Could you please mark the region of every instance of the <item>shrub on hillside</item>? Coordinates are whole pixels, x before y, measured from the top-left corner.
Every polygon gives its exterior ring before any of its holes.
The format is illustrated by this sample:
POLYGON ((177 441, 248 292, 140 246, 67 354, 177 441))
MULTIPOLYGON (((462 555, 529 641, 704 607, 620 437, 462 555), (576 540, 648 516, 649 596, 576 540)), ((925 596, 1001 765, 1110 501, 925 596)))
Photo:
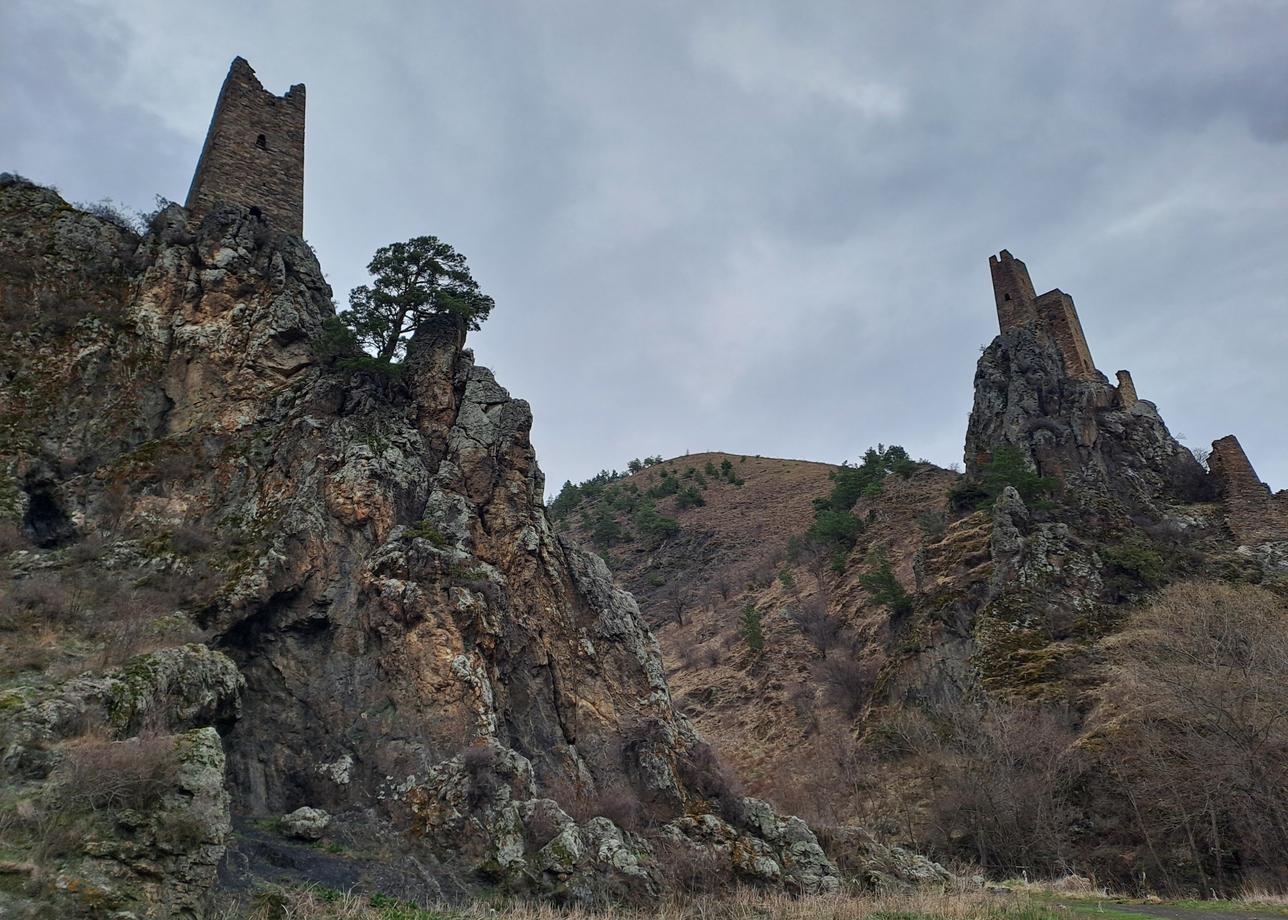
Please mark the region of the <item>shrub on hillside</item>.
POLYGON ((20 549, 28 549, 31 545, 26 535, 18 524, 10 521, 0 521, 0 555, 6 555, 20 549))
POLYGON ((889 608, 893 620, 901 619, 913 611, 913 599, 902 586, 894 574, 890 560, 880 553, 876 558, 875 569, 859 577, 860 584, 871 593, 874 601, 889 608))
POLYGON ((1007 485, 1014 487, 1026 504, 1042 503, 1059 488, 1059 481, 1053 477, 1041 476, 1031 468, 1024 454, 1012 445, 1000 445, 994 449, 988 461, 973 474, 963 479, 950 493, 950 504, 954 510, 989 510, 1007 485))
POLYGON ((764 643, 761 614, 753 604, 748 604, 744 608, 740 625, 742 634, 749 648, 753 653, 758 654, 763 651, 764 643))
POLYGON ((609 548, 625 540, 625 532, 620 523, 608 509, 600 508, 595 515, 591 529, 591 540, 594 545, 601 550, 609 548))
POLYGON ((917 464, 910 459, 906 451, 898 445, 886 446, 879 444, 874 448, 870 448, 865 452, 862 462, 856 466, 844 464, 829 475, 834 484, 828 496, 814 500, 816 510, 849 511, 862 496, 879 494, 886 477, 893 474, 908 477, 916 470, 917 464))
POLYGON ((89 734, 70 744, 57 772, 57 796, 60 807, 75 812, 121 809, 145 810, 151 807, 173 783, 179 766, 172 736, 146 734, 119 742, 97 734, 89 734))
POLYGON ((997 702, 960 700, 937 709, 933 715, 939 731, 918 741, 942 771, 942 782, 931 802, 934 828, 943 835, 934 841, 935 846, 973 860, 996 875, 1054 874, 1065 869, 1073 853, 1073 838, 1079 813, 1075 789, 1083 765, 1069 715, 1058 710, 1013 706, 997 702))
POLYGON ((936 541, 943 537, 947 528, 947 523, 945 515, 942 511, 925 511, 917 515, 917 525, 925 538, 930 541, 936 541))
POLYGON ((853 548, 864 528, 863 522, 848 511, 839 511, 828 509, 817 511, 815 519, 807 534, 809 538, 834 547, 853 548))
POLYGON ((816 596, 800 604, 792 614, 792 618, 811 644, 820 650, 825 652, 840 642, 842 622, 839 618, 830 616, 823 601, 816 596))
POLYGON ((707 800, 714 802, 727 820, 736 821, 741 817, 742 788, 736 776, 707 743, 699 741, 694 744, 677 759, 677 769, 685 787, 707 800))
POLYGON ((824 692, 825 700, 852 718, 858 714, 871 697, 875 685, 876 673, 873 665, 859 658, 856 649, 852 647, 833 647, 816 667, 816 677, 824 692))
POLYGON ((1280 856, 1288 850, 1288 620, 1288 599, 1261 588, 1214 583, 1186 583, 1165 588, 1154 601, 1133 614, 1124 631, 1106 643, 1109 671, 1098 716, 1115 740, 1103 750, 1104 776, 1122 796, 1125 816, 1136 826, 1144 867, 1154 879, 1167 879, 1178 888, 1195 884, 1223 895, 1237 890, 1239 876, 1278 886, 1288 885, 1288 868, 1280 856))
POLYGON ((678 521, 660 514, 651 502, 639 508, 634 517, 634 525, 638 534, 643 541, 650 545, 656 545, 673 536, 679 532, 680 528, 678 521))
POLYGON ((1106 566, 1106 584, 1122 596, 1129 596, 1134 593, 1159 587, 1164 583, 1167 575, 1167 566, 1161 554, 1142 540, 1127 540, 1121 543, 1105 547, 1098 552, 1106 566))
POLYGON ((677 493, 676 500, 676 509, 681 510, 689 508, 702 506, 706 504, 705 500, 697 486, 688 486, 677 493))

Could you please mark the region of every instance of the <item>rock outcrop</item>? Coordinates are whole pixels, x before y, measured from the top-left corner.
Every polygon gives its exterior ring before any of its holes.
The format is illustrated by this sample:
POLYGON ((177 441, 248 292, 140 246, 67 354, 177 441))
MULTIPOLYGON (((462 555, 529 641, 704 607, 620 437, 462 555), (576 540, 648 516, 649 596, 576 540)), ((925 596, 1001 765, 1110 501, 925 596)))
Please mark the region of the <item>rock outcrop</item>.
POLYGON ((1067 490, 1083 490, 1112 496, 1130 507, 1156 509, 1169 501, 1192 502, 1211 496, 1205 473, 1191 452, 1174 440, 1153 404, 1135 397, 1134 388, 1126 401, 1099 371, 1079 377, 1068 374, 1058 348, 1029 328, 1018 328, 1003 332, 987 347, 976 368, 974 401, 966 436, 965 456, 968 473, 978 470, 1001 444, 1019 448, 1040 475, 1056 477, 1067 490))
MULTIPOLYGON (((671 839, 729 855, 730 873, 807 892, 835 887, 838 875, 807 828, 692 777, 703 745, 671 703, 655 640, 600 560, 555 537, 542 508, 543 480, 529 438, 531 411, 474 362, 459 324, 445 317, 416 333, 401 375, 341 370, 317 356, 314 346, 335 307, 311 250, 242 207, 216 208, 197 225, 177 205, 160 212, 144 237, 68 206, 53 192, 10 177, 0 184, 0 302, 6 324, 0 451, 0 510, 53 558, 69 561, 81 545, 103 546, 91 568, 117 566, 182 583, 182 613, 204 632, 206 646, 162 650, 110 677, 78 676, 75 691, 105 709, 100 723, 117 738, 136 737, 156 708, 199 750, 207 774, 227 768, 227 787, 184 775, 177 788, 214 808, 225 793, 235 816, 272 819, 306 808, 328 812, 327 839, 380 840, 426 866, 423 892, 466 891, 480 882, 576 898, 609 892, 652 893, 664 879, 651 844, 600 815, 573 821, 554 793, 586 802, 620 789, 671 839)), ((62 698, 34 685, 7 737, 44 723, 27 713, 62 698)), ((161 912, 199 911, 195 880, 179 911, 144 885, 128 894, 161 912)), ((223 831, 197 835, 204 868, 223 846, 223 831)), ((254 846, 238 849, 237 877, 255 876, 254 846)), ((5 769, 23 770, 32 745, 19 740, 5 769)))

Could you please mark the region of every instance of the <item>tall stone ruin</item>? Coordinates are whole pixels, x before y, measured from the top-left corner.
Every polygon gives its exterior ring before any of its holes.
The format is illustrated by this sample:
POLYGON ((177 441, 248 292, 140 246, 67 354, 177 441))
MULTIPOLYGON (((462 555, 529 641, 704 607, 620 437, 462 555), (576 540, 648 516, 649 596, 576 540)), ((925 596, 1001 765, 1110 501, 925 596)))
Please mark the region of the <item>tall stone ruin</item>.
POLYGON ((1117 387, 1096 369, 1072 297, 1056 288, 1038 296, 1024 263, 1004 250, 989 259, 1000 333, 980 358, 975 381, 975 400, 967 432, 965 456, 967 471, 978 471, 1002 444, 1017 447, 1038 473, 1058 479, 1068 488, 1113 495, 1132 508, 1150 507, 1174 500, 1195 500, 1211 492, 1205 473, 1191 453, 1171 436, 1152 402, 1140 399, 1129 371, 1117 371, 1117 387))
POLYGON ((1032 328, 1055 344, 1061 355, 1067 374, 1072 377, 1086 378, 1094 376, 1096 371, 1072 298, 1057 288, 1037 296, 1025 264, 1011 255, 1006 249, 997 256, 989 257, 1001 333, 1017 328, 1032 328))
POLYGON ((237 204, 258 210, 275 229, 297 236, 303 236, 303 193, 305 117, 305 86, 297 83, 280 98, 265 90, 245 58, 235 57, 221 90, 185 204, 198 221, 221 203, 237 204))
POLYGON ((1239 543, 1250 544, 1288 540, 1288 490, 1273 495, 1269 486, 1260 479, 1235 435, 1229 435, 1213 442, 1208 460, 1210 472, 1218 494, 1225 508, 1227 525, 1239 543))

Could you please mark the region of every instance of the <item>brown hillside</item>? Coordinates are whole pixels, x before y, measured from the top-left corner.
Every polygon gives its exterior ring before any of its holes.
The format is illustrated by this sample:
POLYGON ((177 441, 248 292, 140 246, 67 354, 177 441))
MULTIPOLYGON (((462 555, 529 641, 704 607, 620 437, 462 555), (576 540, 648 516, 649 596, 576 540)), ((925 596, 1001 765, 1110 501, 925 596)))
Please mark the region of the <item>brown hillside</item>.
MULTIPOLYGON (((681 528, 677 535, 653 547, 636 535, 603 551, 615 575, 636 597, 660 640, 675 701, 744 780, 750 791, 820 820, 835 821, 864 813, 867 793, 855 783, 856 734, 877 675, 885 668, 893 633, 888 612, 858 583, 876 550, 885 554, 901 584, 911 593, 914 586, 913 558, 926 540, 916 520, 925 513, 942 510, 959 475, 924 464, 908 479, 891 475, 879 496, 860 499, 853 513, 870 522, 838 575, 829 556, 809 552, 789 553, 789 541, 805 533, 814 518, 812 499, 829 493, 834 465, 709 453, 670 460, 619 481, 646 491, 662 480, 662 469, 678 476, 730 458, 743 487, 708 479, 701 507, 677 509, 674 496, 657 501, 658 512, 676 518, 681 528), (742 619, 749 604, 760 612, 765 649, 753 653, 743 634, 742 619), (821 639, 800 622, 811 613, 821 618, 821 639)), ((590 546, 594 516, 611 503, 612 488, 605 495, 587 503, 565 520, 570 535, 590 546)), ((628 527, 629 514, 617 514, 628 527)))
MULTIPOLYGON (((637 538, 609 546, 595 546, 622 584, 634 594, 647 621, 656 627, 675 619, 676 596, 685 609, 718 599, 723 585, 726 593, 768 573, 784 555, 789 538, 805 531, 813 517, 811 498, 828 492, 833 464, 708 452, 671 459, 620 480, 619 486, 636 486, 643 492, 658 485, 664 472, 679 476, 684 484, 706 480, 701 492, 705 505, 680 509, 675 495, 656 501, 658 512, 679 521, 680 533, 657 547, 637 538), (708 465, 717 469, 727 459, 741 487, 705 473, 708 465)), ((564 521, 568 533, 586 546, 594 546, 589 523, 596 504, 591 503, 564 521)), ((629 530, 629 514, 619 512, 615 514, 629 530)))

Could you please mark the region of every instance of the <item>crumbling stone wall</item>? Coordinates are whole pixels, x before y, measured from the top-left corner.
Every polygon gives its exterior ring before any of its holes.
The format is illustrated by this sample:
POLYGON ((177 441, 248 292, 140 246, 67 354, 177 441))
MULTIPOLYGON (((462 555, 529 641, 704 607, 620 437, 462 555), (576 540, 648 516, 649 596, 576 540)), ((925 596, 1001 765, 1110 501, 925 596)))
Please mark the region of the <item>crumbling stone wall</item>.
POLYGON ((1090 378, 1097 374, 1072 298, 1057 288, 1037 296, 1026 266, 1004 249, 998 256, 990 257, 990 267, 997 307, 1000 331, 1004 333, 1020 328, 1034 329, 1057 346, 1069 377, 1090 378))
POLYGON ((1225 507, 1227 524, 1234 535, 1241 543, 1250 544, 1288 539, 1288 491, 1272 495, 1268 486, 1260 480, 1236 437, 1230 435, 1213 442, 1209 463, 1210 474, 1225 507))
POLYGON ((200 159, 185 204, 199 220, 221 201, 259 209, 274 228, 301 237, 303 233, 303 193, 305 86, 297 83, 281 98, 265 90, 245 58, 237 57, 233 61, 219 96, 200 159))
POLYGON ((1130 409, 1137 404, 1139 400, 1132 376, 1128 370, 1117 370, 1116 375, 1118 383, 1117 390, 1117 404, 1119 408, 1130 409))
POLYGON ((1057 288, 1038 297, 1036 305, 1040 326, 1056 345, 1063 359, 1067 373, 1073 377, 1085 378, 1095 376, 1096 370, 1072 298, 1057 288))

